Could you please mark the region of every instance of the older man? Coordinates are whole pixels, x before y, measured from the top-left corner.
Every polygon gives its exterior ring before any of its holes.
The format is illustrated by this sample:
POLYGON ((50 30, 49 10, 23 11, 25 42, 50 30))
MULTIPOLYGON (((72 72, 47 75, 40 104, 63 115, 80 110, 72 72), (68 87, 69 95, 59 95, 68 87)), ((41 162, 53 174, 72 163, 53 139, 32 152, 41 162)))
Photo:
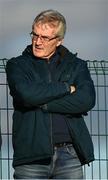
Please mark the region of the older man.
POLYGON ((37 15, 33 22, 31 35, 32 41, 32 45, 28 45, 20 57, 13 58, 8 61, 6 69, 8 82, 10 90, 10 93, 13 98, 14 113, 13 116, 13 145, 14 151, 13 162, 13 166, 15 170, 14 174, 14 178, 19 179, 74 179, 83 179, 82 165, 87 164, 94 160, 93 144, 87 128, 84 122, 83 116, 95 106, 95 92, 94 85, 89 73, 86 62, 77 57, 73 54, 65 47, 62 45, 66 30, 66 22, 64 16, 55 10, 46 10, 37 15))

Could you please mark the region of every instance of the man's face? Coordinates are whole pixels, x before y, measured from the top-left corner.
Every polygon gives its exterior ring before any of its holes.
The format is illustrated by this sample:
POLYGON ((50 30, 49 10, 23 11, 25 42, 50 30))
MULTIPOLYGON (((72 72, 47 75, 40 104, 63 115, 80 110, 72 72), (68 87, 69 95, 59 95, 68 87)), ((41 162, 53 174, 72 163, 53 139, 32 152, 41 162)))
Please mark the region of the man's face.
POLYGON ((33 30, 32 34, 33 32, 32 44, 33 52, 34 56, 41 58, 45 58, 49 59, 54 53, 56 49, 56 47, 60 45, 62 42, 63 41, 59 39, 56 34, 56 29, 54 27, 50 27, 46 22, 45 24, 39 23, 40 24, 35 24, 33 30))

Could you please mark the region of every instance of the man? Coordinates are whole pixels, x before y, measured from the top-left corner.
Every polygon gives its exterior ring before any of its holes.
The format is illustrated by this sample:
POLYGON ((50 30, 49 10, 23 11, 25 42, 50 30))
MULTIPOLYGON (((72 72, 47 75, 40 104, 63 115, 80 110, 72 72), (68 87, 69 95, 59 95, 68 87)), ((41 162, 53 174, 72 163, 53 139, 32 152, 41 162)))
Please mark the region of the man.
POLYGON ((66 29, 66 22, 64 17, 58 12, 54 10, 47 10, 40 13, 34 20, 32 27, 32 31, 30 34, 32 38, 32 45, 27 46, 27 47, 21 56, 12 59, 8 61, 6 69, 8 82, 10 90, 10 93, 13 98, 14 113, 13 116, 13 147, 14 151, 13 162, 13 166, 15 170, 14 174, 14 178, 19 179, 73 179, 83 179, 82 165, 87 164, 94 160, 93 145, 87 128, 84 122, 83 116, 95 106, 95 92, 93 83, 88 70, 86 62, 78 58, 62 45, 66 29))

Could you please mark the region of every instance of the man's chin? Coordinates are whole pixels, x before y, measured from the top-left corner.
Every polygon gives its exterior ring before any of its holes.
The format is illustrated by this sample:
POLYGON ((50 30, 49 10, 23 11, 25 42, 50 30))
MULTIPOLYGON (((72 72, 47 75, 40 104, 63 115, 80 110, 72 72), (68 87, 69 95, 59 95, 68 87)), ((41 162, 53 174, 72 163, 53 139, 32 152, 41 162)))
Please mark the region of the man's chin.
POLYGON ((33 51, 33 55, 40 58, 42 57, 42 53, 40 51, 34 50, 33 51))

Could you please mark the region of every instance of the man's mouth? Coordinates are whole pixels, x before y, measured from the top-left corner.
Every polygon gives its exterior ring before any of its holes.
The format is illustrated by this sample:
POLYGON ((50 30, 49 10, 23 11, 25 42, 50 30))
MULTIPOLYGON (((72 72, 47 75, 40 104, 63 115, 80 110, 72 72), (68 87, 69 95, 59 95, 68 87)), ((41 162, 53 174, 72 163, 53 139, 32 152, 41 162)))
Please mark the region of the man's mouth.
POLYGON ((35 48, 35 50, 42 50, 43 48, 38 46, 34 46, 35 48))

